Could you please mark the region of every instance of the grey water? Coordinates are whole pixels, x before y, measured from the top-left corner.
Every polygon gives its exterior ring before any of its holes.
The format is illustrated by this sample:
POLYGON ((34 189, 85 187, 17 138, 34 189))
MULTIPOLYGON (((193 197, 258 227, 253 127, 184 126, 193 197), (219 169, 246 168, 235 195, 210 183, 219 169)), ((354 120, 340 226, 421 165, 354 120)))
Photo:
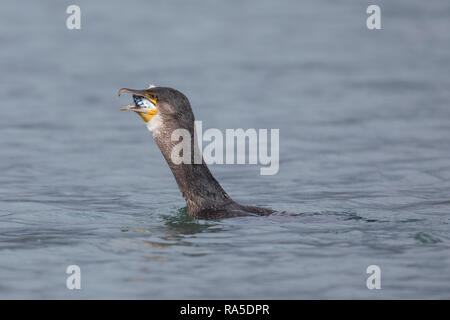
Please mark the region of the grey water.
POLYGON ((450 3, 446 1, 267 1, 76 1, 81 9, 81 30, 66 29, 67 8, 73 1, 19 1, 3 0, 0 12, 0 102, 0 299, 73 299, 118 298, 131 299, 261 299, 371 299, 450 298, 450 3), (280 128, 280 169, 277 175, 261 176, 258 165, 211 165, 210 170, 237 202, 295 212, 296 216, 249 217, 212 221, 195 221, 187 216, 185 205, 165 161, 142 121, 135 114, 118 111, 131 100, 129 96, 116 97, 120 87, 144 88, 151 84, 177 88, 189 97, 197 120, 203 120, 203 128, 280 128), (366 7, 371 4, 380 5, 382 30, 368 30, 366 7), (81 290, 66 289, 66 267, 77 264, 81 270, 81 290), (378 265, 381 271, 381 289, 368 290, 366 283, 369 265, 378 265))

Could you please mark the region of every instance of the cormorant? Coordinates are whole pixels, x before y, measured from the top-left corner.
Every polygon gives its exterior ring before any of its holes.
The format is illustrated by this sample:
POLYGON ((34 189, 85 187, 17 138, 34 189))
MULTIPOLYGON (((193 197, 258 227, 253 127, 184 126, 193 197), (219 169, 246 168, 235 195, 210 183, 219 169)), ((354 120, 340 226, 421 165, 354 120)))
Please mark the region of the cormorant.
POLYGON ((171 88, 150 86, 148 89, 138 90, 123 88, 119 90, 119 95, 125 92, 133 95, 134 104, 123 107, 119 110, 130 110, 135 112, 143 119, 154 138, 173 174, 180 190, 185 199, 189 216, 198 219, 217 219, 241 216, 265 216, 275 212, 275 210, 253 206, 241 205, 231 199, 212 175, 202 157, 199 161, 195 161, 194 156, 195 152, 191 152, 191 163, 176 164, 171 160, 172 149, 178 142, 171 139, 172 132, 177 129, 184 129, 188 131, 191 137, 191 151, 198 147, 194 141, 194 116, 189 101, 185 95, 179 91, 171 88))

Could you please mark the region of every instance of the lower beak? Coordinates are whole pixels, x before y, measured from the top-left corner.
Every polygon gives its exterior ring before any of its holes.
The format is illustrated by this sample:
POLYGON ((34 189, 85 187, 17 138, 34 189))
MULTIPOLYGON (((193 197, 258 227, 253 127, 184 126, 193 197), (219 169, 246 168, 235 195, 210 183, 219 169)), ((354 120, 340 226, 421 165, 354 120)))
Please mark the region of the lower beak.
POLYGON ((145 113, 145 111, 141 110, 141 109, 131 105, 129 105, 127 106, 121 107, 120 110, 123 111, 133 111, 143 113, 145 113))

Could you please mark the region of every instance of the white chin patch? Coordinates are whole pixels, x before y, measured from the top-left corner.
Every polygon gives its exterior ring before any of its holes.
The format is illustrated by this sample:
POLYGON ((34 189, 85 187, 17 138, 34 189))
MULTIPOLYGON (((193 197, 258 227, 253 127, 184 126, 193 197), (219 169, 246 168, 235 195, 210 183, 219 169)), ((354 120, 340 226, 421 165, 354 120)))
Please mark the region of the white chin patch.
POLYGON ((146 124, 147 128, 150 132, 157 133, 159 129, 162 125, 162 120, 158 113, 156 115, 152 117, 152 119, 148 122, 146 124))

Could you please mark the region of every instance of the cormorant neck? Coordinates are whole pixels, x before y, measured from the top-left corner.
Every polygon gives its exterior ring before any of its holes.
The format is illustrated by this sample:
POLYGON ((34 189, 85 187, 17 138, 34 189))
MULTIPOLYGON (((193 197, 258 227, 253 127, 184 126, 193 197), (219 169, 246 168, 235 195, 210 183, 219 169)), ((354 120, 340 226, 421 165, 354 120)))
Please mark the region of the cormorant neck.
POLYGON ((208 209, 218 209, 234 202, 233 201, 213 176, 205 163, 197 145, 194 141, 194 131, 193 127, 188 129, 191 139, 190 145, 191 147, 191 159, 190 163, 175 164, 172 160, 172 149, 181 142, 171 140, 171 136, 173 131, 168 123, 164 123, 163 128, 153 131, 153 135, 156 142, 171 170, 174 176, 178 186, 182 194, 185 199, 189 215, 195 217, 203 210, 208 209), (199 160, 195 162, 194 156, 201 157, 201 164, 199 160))

